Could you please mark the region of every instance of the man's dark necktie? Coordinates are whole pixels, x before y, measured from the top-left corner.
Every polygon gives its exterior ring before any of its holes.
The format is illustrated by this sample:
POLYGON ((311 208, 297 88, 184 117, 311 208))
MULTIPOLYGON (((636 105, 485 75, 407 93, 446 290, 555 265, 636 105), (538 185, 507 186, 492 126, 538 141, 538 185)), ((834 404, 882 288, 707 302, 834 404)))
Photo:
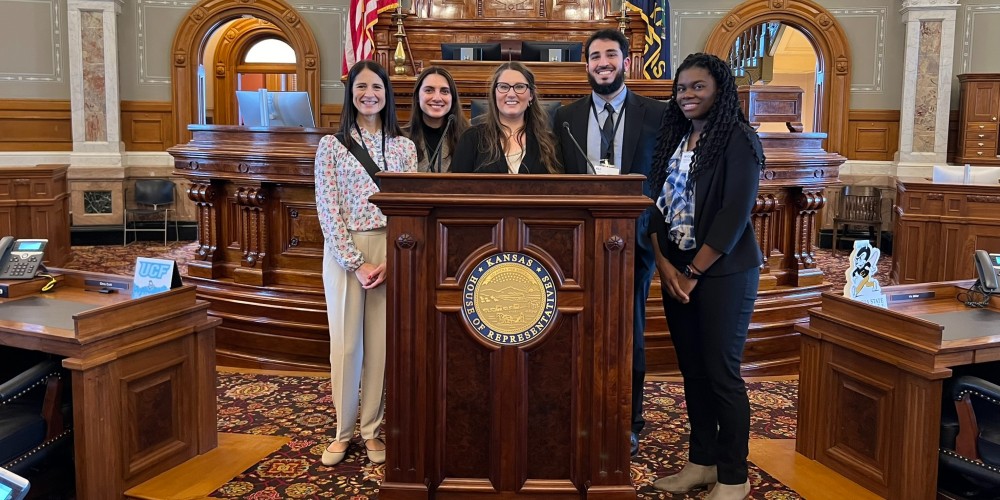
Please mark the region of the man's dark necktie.
POLYGON ((607 116, 605 121, 601 130, 601 160, 607 159, 609 163, 614 163, 614 109, 612 105, 606 102, 604 106, 607 116))

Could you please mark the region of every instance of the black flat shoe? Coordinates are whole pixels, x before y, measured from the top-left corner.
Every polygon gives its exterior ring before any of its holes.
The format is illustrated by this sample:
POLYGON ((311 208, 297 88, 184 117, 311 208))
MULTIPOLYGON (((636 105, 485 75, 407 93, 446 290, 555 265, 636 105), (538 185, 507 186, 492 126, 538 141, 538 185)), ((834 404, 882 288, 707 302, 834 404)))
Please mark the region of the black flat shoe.
POLYGON ((630 432, 630 456, 637 456, 639 449, 639 445, 638 434, 634 432, 630 432))

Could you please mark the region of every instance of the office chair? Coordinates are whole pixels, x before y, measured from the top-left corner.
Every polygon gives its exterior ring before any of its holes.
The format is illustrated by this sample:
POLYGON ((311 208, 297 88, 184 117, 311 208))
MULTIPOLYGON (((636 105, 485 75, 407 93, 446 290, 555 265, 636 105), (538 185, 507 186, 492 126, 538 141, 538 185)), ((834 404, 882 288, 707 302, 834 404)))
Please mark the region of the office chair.
POLYGON ((978 377, 965 375, 951 381, 944 394, 939 452, 939 488, 966 498, 1000 498, 1000 386, 978 377))
POLYGON ((881 214, 881 191, 878 187, 866 186, 843 186, 833 221, 832 246, 834 255, 838 254, 838 232, 843 228, 842 234, 847 234, 850 225, 856 225, 867 226, 869 233, 869 239, 874 239, 876 248, 881 246, 882 221, 881 214))
POLYGON ((72 443, 71 410, 68 385, 70 376, 56 359, 45 358, 22 370, 20 366, 13 370, 6 367, 2 372, 4 380, 0 384, 0 467, 22 476, 29 476, 34 467, 51 456, 57 451, 72 443))
MULTIPOLYGON (((170 219, 170 212, 174 211, 175 193, 175 186, 173 182, 167 179, 141 179, 135 181, 132 203, 134 208, 129 208, 129 204, 126 200, 123 225, 123 246, 128 244, 128 234, 140 232, 163 232, 164 246, 166 246, 170 219), (163 228, 138 228, 137 224, 141 221, 156 221, 162 218, 163 228)), ((176 218, 174 222, 175 239, 179 239, 176 218)), ((124 198, 128 199, 128 190, 126 189, 124 198)), ((134 239, 138 236, 133 234, 134 239)))

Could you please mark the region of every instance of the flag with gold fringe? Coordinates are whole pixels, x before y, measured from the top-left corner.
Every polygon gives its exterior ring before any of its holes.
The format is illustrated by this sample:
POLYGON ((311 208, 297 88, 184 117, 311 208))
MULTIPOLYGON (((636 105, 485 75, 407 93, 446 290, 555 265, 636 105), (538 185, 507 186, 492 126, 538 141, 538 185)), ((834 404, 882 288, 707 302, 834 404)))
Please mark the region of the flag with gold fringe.
POLYGON ((377 21, 380 13, 399 7, 399 2, 395 0, 351 0, 349 7, 348 18, 345 33, 342 73, 346 75, 351 67, 359 60, 371 59, 374 53, 373 28, 377 21))
POLYGON ((625 8, 641 13, 643 20, 646 24, 645 43, 642 73, 646 79, 668 79, 672 77, 669 71, 669 40, 668 33, 669 11, 669 0, 625 0, 625 8))

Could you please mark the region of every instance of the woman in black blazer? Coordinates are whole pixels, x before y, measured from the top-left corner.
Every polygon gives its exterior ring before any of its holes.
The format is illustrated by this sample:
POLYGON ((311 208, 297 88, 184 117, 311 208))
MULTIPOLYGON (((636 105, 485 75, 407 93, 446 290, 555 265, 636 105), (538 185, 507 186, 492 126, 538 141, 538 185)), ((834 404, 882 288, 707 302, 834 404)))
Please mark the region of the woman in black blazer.
POLYGON ((674 98, 668 105, 665 126, 653 161, 652 184, 659 195, 655 207, 651 207, 650 231, 663 291, 664 308, 683 379, 691 431, 688 461, 680 472, 657 480, 653 487, 676 494, 716 483, 707 500, 743 500, 749 496, 750 488, 747 472, 750 409, 746 388, 740 373, 740 363, 757 292, 762 255, 751 223, 751 211, 755 204, 764 157, 759 139, 740 110, 735 83, 728 65, 714 55, 690 54, 678 69, 674 82, 674 98))
POLYGON ((499 66, 491 79, 487 110, 482 122, 467 129, 460 138, 452 159, 451 172, 546 174, 563 172, 556 159, 555 139, 550 129, 548 116, 538 101, 533 73, 520 62, 508 62, 499 66))

